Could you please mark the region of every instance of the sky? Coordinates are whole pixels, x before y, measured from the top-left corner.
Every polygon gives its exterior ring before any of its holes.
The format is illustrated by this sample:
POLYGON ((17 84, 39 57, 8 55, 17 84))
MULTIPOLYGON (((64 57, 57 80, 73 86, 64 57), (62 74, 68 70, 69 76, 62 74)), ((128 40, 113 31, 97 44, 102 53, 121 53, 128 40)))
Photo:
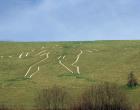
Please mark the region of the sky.
POLYGON ((0 0, 0 40, 17 41, 83 41, 88 40, 86 41, 93 40, 140 40, 140 0, 0 0))

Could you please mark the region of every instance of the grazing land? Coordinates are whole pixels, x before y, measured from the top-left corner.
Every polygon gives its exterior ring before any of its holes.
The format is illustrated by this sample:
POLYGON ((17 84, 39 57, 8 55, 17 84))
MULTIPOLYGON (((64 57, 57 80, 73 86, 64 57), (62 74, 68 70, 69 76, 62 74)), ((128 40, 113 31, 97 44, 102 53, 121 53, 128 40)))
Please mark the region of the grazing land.
POLYGON ((106 81, 113 83, 117 83, 126 93, 130 98, 132 103, 139 104, 140 100, 140 88, 139 86, 133 89, 130 89, 126 87, 128 75, 132 70, 140 83, 140 41, 95 41, 93 42, 40 42, 36 43, 28 42, 29 43, 21 42, 0 42, 0 103, 9 104, 16 104, 23 105, 29 107, 34 105, 34 100, 39 91, 44 88, 49 88, 55 85, 66 89, 66 91, 70 93, 71 97, 71 101, 75 101, 82 92, 86 87, 106 81))

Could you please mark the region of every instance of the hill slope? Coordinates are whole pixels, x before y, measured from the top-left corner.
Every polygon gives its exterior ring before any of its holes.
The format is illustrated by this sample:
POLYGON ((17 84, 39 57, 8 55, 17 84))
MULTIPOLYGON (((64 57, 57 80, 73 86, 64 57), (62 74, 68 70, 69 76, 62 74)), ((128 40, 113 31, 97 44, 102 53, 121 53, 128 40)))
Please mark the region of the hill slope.
POLYGON ((138 97, 140 89, 139 87, 135 89, 131 90, 127 89, 125 85, 127 81, 127 77, 129 72, 134 71, 134 72, 140 82, 140 41, 97 41, 93 42, 61 42, 47 43, 43 42, 35 43, 30 42, 30 43, 3 42, 0 43, 0 95, 0 103, 15 104, 23 104, 28 106, 33 105, 33 101, 39 90, 43 88, 48 88, 54 85, 67 88, 68 93, 69 91, 73 98, 77 97, 83 88, 87 87, 93 84, 99 83, 103 81, 116 82, 129 94, 132 101, 136 102, 140 101, 140 98, 138 97))

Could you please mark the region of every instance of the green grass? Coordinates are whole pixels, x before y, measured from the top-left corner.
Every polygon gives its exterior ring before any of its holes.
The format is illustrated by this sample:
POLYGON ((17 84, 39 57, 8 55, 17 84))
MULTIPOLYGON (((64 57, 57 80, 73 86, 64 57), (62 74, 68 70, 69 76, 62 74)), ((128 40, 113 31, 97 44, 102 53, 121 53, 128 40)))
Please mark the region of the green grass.
POLYGON ((140 103, 140 97, 139 99, 140 91, 140 87, 130 89, 125 86, 127 82, 127 77, 129 72, 133 71, 137 78, 140 83, 140 41, 96 41, 94 42, 54 42, 50 43, 42 42, 35 43, 29 42, 30 43, 20 42, 0 42, 0 56, 4 56, 3 60, 0 57, 0 103, 13 104, 20 104, 24 105, 28 107, 34 105, 34 99, 39 91, 43 88, 48 88, 56 85, 61 87, 65 87, 72 97, 74 99, 80 95, 84 89, 92 84, 101 83, 99 82, 108 81, 114 83, 114 82, 120 85, 126 92, 129 96, 132 102, 136 103, 140 103), (30 66, 44 58, 44 57, 35 56, 35 54, 41 51, 42 46, 46 47, 47 52, 51 52, 50 53, 49 59, 39 65, 40 66, 40 70, 36 75, 31 78, 33 79, 28 79, 24 78, 24 76, 30 66), (63 61, 64 64, 71 68, 74 72, 74 74, 70 73, 58 63, 57 57, 65 55, 67 57, 63 61), (76 72, 76 69, 71 65, 76 58, 77 54, 79 54, 81 49, 83 52, 77 64, 80 68, 81 73, 79 76, 76 72), (36 50, 27 57, 25 57, 26 52, 31 52, 32 49, 36 50), (24 53, 23 58, 19 59, 18 57, 23 51, 24 53), (91 53, 87 52, 87 50, 94 51, 91 53), (12 58, 8 58, 8 56, 13 56, 12 58), (95 51, 96 48, 99 51, 95 51))

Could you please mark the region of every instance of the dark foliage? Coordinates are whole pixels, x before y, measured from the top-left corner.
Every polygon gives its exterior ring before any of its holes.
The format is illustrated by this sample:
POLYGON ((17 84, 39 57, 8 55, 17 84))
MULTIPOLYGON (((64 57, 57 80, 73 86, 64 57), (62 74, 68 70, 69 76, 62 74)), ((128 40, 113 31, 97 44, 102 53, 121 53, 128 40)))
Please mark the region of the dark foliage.
POLYGON ((131 87, 136 87, 138 84, 137 80, 134 74, 132 73, 134 72, 130 72, 128 76, 128 81, 127 86, 133 88, 131 87))
POLYGON ((36 101, 36 105, 38 109, 39 110, 64 110, 64 108, 66 101, 65 103, 65 99, 67 95, 67 93, 61 88, 57 88, 59 87, 55 86, 52 88, 48 89, 44 89, 40 92, 38 97, 36 101))
POLYGON ((96 85, 98 86, 93 86, 85 91, 85 92, 82 96, 81 100, 76 105, 75 104, 71 110, 131 110, 131 107, 125 94, 118 86, 114 84, 104 83, 105 84, 96 85))

